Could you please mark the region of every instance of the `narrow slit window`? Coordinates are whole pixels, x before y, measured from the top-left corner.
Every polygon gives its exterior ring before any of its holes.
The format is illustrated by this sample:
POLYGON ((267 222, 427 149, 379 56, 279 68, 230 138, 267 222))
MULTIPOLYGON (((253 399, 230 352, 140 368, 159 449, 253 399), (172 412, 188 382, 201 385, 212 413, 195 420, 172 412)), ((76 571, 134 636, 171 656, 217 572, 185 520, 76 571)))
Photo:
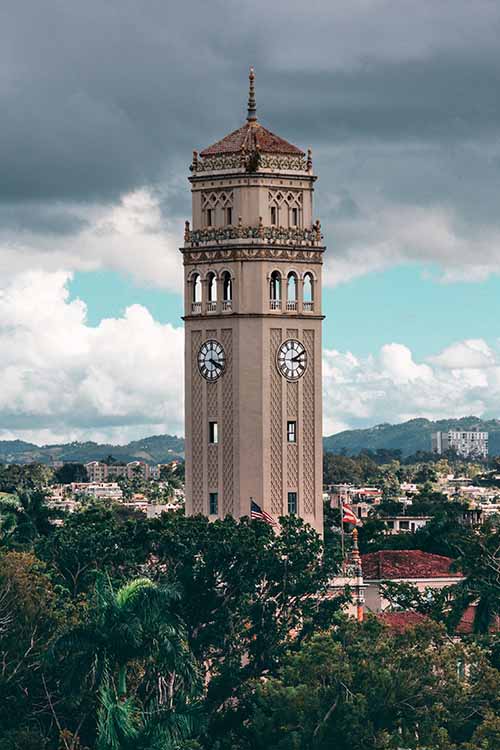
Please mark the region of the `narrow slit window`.
POLYGON ((219 442, 218 439, 218 422, 216 421, 210 421, 209 424, 209 443, 212 444, 216 444, 219 442))
POLYGON ((209 494, 209 514, 212 515, 217 515, 218 513, 218 492, 212 492, 210 493, 209 494))
POLYGON ((276 224, 277 226, 277 208, 275 207, 271 207, 271 225, 275 226, 276 224))
POLYGON ((288 492, 288 512, 291 516, 297 514, 297 493, 295 492, 288 492))
POLYGON ((292 226, 296 227, 297 225, 298 227, 298 209, 296 208, 292 208, 292 226))
POLYGON ((208 227, 214 226, 213 225, 213 209, 207 209, 206 214, 206 222, 208 227))
POLYGON ((287 441, 290 443, 296 443, 297 439, 297 425, 296 421, 287 421, 287 441))
POLYGON ((226 225, 232 225, 232 209, 231 207, 227 207, 225 210, 226 214, 226 225))

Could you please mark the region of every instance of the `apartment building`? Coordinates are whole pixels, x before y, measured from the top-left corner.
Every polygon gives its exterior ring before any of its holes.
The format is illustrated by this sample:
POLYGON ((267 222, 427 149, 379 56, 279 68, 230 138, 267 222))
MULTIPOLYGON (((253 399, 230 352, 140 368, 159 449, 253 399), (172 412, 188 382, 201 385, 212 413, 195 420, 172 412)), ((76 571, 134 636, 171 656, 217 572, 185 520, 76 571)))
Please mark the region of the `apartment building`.
POLYGON ((452 430, 446 431, 440 431, 433 433, 431 437, 432 443, 432 451, 440 455, 445 454, 449 451, 455 451, 460 457, 469 458, 487 459, 488 455, 488 432, 484 432, 477 430, 464 431, 452 430))

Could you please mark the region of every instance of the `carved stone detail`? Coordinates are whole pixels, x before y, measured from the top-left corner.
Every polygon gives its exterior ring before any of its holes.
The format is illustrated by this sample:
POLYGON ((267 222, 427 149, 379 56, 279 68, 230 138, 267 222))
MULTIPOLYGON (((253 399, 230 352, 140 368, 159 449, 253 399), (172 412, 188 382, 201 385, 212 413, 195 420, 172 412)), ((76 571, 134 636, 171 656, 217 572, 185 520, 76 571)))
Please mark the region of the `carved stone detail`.
POLYGON ((233 190, 211 190, 209 191, 202 191, 201 196, 201 206, 203 211, 209 208, 214 208, 220 207, 224 208, 233 206, 233 190))
POLYGON ((275 364, 277 351, 282 339, 282 330, 274 328, 270 332, 270 411, 270 491, 271 513, 278 516, 283 514, 283 436, 282 391, 283 380, 275 364))
POLYGON ((308 366, 303 379, 303 415, 302 419, 303 427, 302 437, 303 473, 303 506, 305 514, 314 514, 315 510, 315 392, 315 330, 304 330, 303 341, 308 357, 308 366))
POLYGON ((198 371, 197 358, 202 341, 202 331, 193 331, 191 335, 191 353, 192 387, 191 399, 192 405, 192 422, 191 426, 192 446, 192 500, 193 514, 204 513, 204 503, 203 450, 203 383, 198 371))
POLYGON ((309 250, 304 247, 284 247, 270 246, 264 247, 255 246, 257 247, 219 248, 215 248, 208 250, 198 250, 183 249, 184 265, 197 265, 204 262, 224 261, 259 260, 267 260, 278 259, 287 260, 295 262, 302 262, 322 264, 322 249, 313 250, 309 250))
POLYGON ((306 159, 300 155, 272 154, 263 154, 255 152, 245 152, 238 154, 213 155, 200 158, 197 154, 193 161, 191 167, 191 172, 198 173, 232 170, 242 170, 248 172, 254 172, 262 170, 283 171, 297 171, 304 172, 308 171, 306 159))
POLYGON ((221 334, 221 342, 224 348, 226 357, 226 369, 222 381, 222 401, 223 405, 222 424, 222 432, 223 450, 222 457, 223 479, 223 511, 225 515, 234 513, 234 481, 233 450, 234 428, 233 422, 234 418, 233 399, 233 341, 231 329, 222 329, 221 334))
POLYGON ((237 239, 253 239, 268 243, 279 244, 290 244, 300 246, 319 246, 323 237, 320 231, 320 226, 316 222, 312 228, 301 227, 264 226, 260 225, 253 226, 233 225, 217 227, 208 227, 200 229, 192 230, 186 226, 184 235, 187 250, 191 246, 198 247, 199 245, 214 244, 237 239))

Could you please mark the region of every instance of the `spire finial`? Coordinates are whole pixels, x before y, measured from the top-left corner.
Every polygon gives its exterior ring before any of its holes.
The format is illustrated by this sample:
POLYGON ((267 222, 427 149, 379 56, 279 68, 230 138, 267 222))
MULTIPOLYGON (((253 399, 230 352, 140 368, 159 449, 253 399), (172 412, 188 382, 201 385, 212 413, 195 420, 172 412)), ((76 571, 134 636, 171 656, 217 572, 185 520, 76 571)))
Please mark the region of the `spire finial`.
POLYGON ((249 87, 248 108, 247 121, 249 122, 257 120, 256 110, 255 89, 255 73, 252 65, 249 72, 249 87))

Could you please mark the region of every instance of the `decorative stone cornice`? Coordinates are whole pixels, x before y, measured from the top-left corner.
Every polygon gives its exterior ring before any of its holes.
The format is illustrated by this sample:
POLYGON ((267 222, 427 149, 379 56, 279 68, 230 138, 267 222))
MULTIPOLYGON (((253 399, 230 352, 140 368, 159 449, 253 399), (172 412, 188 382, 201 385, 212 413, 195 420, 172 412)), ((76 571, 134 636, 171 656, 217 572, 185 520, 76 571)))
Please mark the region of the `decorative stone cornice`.
POLYGON ((189 169, 194 173, 201 173, 234 170, 252 173, 265 170, 276 172, 285 171, 296 171, 308 173, 312 170, 312 161, 300 155, 276 154, 266 154, 255 151, 231 154, 213 155, 202 158, 197 154, 193 155, 193 161, 189 169))
POLYGON ((261 245, 251 246, 244 244, 231 247, 199 248, 181 248, 184 265, 198 265, 206 263, 251 260, 259 261, 263 260, 290 261, 296 263, 311 263, 322 264, 322 258, 325 248, 321 247, 308 248, 306 247, 270 245, 266 246, 261 245))
POLYGON ((323 239, 320 222, 316 221, 312 228, 289 227, 291 228, 268 226, 263 226, 262 219, 258 226, 244 226, 240 223, 236 226, 212 227, 191 231, 189 222, 185 222, 184 242, 186 248, 198 247, 202 245, 217 244, 238 240, 254 240, 259 243, 313 247, 320 246, 323 239))

